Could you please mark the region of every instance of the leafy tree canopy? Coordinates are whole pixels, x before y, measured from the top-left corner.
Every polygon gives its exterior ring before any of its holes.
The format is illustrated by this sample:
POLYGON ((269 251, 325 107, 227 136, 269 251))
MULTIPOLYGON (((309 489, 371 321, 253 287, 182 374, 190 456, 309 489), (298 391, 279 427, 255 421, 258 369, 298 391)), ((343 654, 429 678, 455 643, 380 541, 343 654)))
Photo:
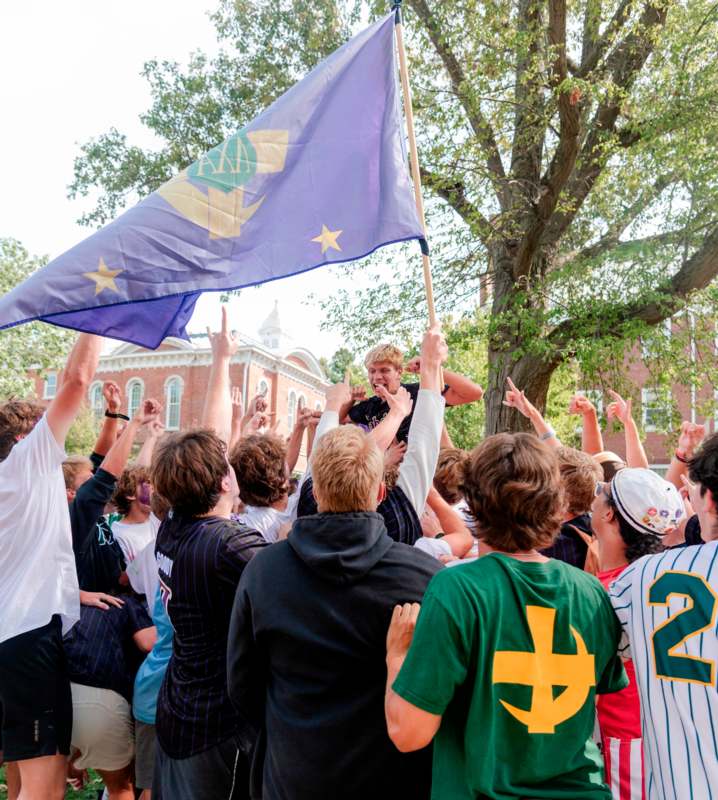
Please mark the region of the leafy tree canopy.
MULTIPOLYGON (((714 277, 718 271, 718 86, 718 7, 710 0, 406 0, 405 18, 423 181, 429 195, 428 218, 438 306, 442 314, 466 311, 467 335, 472 335, 481 284, 489 297, 484 312, 487 367, 486 426, 489 432, 523 424, 501 402, 508 375, 544 408, 553 374, 561 364, 576 362, 585 382, 602 383, 612 369, 622 374, 625 352, 657 338, 651 327, 676 314, 670 359, 652 359, 656 380, 668 385, 675 377, 713 383, 714 277), (698 369, 701 351, 711 368, 698 369)), ((355 0, 279 0, 271 5, 256 0, 221 0, 213 18, 223 50, 213 58, 195 53, 188 66, 152 61, 144 67, 154 102, 141 119, 164 143, 158 151, 141 151, 116 129, 85 144, 76 162, 71 197, 101 189, 101 201, 83 220, 90 225, 107 222, 133 198, 146 194, 249 120, 349 36, 359 24, 386 11, 385 4, 355 0)), ((401 270, 388 282, 385 266, 365 292, 345 291, 325 303, 329 324, 340 328, 350 346, 366 347, 368 336, 405 338, 425 315, 420 275, 401 270)))

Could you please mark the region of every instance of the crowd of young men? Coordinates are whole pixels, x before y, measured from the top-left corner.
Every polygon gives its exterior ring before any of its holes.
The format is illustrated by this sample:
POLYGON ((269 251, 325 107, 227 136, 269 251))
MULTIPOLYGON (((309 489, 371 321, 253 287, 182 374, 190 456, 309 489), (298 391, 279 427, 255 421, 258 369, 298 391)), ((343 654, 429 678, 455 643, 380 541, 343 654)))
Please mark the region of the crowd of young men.
POLYGON ((100 340, 82 333, 69 357, 58 392, 46 410, 30 400, 0 404, 0 690, 3 754, 10 800, 58 800, 96 769, 110 798, 305 800, 548 798, 621 800, 707 798, 718 792, 717 616, 718 612, 718 434, 705 439, 703 427, 684 422, 666 480, 650 471, 629 403, 615 393, 609 410, 626 428, 626 459, 604 450, 595 408, 577 395, 568 410, 583 417, 582 451, 562 447, 549 423, 511 382, 504 401, 529 419, 537 432, 490 436, 468 453, 450 446, 444 425, 444 407, 481 399, 480 386, 444 368, 448 349, 438 326, 426 331, 419 356, 406 365, 399 349, 382 344, 366 356, 371 398, 343 382, 328 389, 324 412, 302 411, 287 441, 268 429, 265 401, 257 396, 243 415, 228 369, 238 345, 223 314, 221 330, 210 337, 213 357, 201 427, 164 435, 158 402, 149 399, 121 431, 122 398, 116 384, 105 383, 106 417, 92 455, 66 458, 63 442, 95 376, 100 340), (296 486, 291 475, 305 436, 311 460, 296 486), (134 462, 128 464, 137 434, 144 429, 144 441, 134 462), (418 374, 418 383, 401 384, 404 370, 418 374))

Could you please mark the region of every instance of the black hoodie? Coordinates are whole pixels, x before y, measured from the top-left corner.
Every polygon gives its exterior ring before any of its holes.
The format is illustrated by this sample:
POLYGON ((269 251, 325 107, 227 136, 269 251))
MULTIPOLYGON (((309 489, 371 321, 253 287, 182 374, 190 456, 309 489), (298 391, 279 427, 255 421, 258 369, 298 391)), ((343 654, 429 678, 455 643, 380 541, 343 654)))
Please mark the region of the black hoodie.
POLYGON ((258 553, 242 574, 232 614, 228 647, 228 676, 230 696, 239 712, 263 730, 253 763, 252 796, 270 800, 420 800, 429 797, 431 781, 431 748, 410 754, 400 754, 387 736, 384 712, 386 635, 393 608, 397 603, 420 602, 431 578, 443 565, 415 548, 391 541, 379 513, 316 514, 296 520, 288 539, 258 553))

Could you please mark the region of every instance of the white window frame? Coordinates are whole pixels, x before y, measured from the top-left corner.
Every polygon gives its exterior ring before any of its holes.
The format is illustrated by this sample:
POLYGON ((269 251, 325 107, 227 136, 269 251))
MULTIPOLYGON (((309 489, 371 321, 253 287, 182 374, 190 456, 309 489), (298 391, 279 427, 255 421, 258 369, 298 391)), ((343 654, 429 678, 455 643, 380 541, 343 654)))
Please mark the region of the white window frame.
POLYGON ((144 397, 144 383, 142 379, 138 377, 134 377, 129 379, 126 385, 126 391, 128 415, 131 420, 141 407, 144 397), (140 394, 138 403, 136 408, 133 408, 132 399, 132 390, 134 385, 138 384, 140 388, 140 394))
POLYGON ((656 410, 659 414, 663 413, 666 417, 670 417, 670 400, 666 397, 664 397, 662 391, 653 387, 644 387, 641 391, 641 403, 642 425, 645 432, 648 433, 657 432, 658 428, 654 422, 649 422, 648 414, 649 408, 656 410))
POLYGON ((173 431, 180 430, 181 422, 181 408, 184 385, 183 379, 178 375, 171 375, 165 381, 164 385, 165 407, 165 429, 173 431), (172 404, 170 400, 170 393, 171 387, 176 383, 178 387, 178 395, 176 403, 172 404), (171 417, 172 411, 175 405, 176 405, 177 419, 175 425, 171 424, 171 417))
MULTIPOLYGON (((673 321, 671 317, 657 324, 654 328, 655 331, 661 331, 666 340, 670 340, 672 335, 672 329, 673 321)), ((641 340, 641 353, 643 361, 654 357, 654 354, 652 353, 648 344, 641 340)))
POLYGON ((288 393, 287 419, 289 432, 293 431, 296 422, 298 403, 297 395, 294 389, 290 389, 288 393))
POLYGON ((104 399, 102 393, 102 382, 98 381, 94 381, 89 388, 88 395, 88 400, 90 408, 96 420, 100 420, 103 416, 104 412, 104 399), (97 402, 95 402, 94 396, 97 392, 97 402))
POLYGON ((57 373, 53 372, 48 372, 44 380, 43 387, 43 399, 53 399, 57 393, 57 373), (52 379, 52 384, 50 383, 50 379, 52 379))

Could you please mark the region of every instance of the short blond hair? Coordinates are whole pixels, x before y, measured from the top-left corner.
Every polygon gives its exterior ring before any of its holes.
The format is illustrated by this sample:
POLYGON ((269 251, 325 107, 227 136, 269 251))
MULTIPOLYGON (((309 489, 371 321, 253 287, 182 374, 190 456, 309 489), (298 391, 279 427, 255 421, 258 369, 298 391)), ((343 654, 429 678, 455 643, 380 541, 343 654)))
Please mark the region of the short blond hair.
POLYGON ((88 457, 80 455, 74 455, 68 457, 62 464, 63 477, 65 482, 66 490, 73 490, 75 481, 79 473, 84 469, 88 469, 92 470, 93 466, 92 462, 88 457))
POLYGON ((365 358, 364 363, 367 368, 373 363, 383 362, 387 362, 391 364, 400 371, 403 371, 404 356, 402 351, 394 345, 385 343, 372 348, 367 354, 365 358))
POLYGON ((312 471, 313 485, 319 511, 336 513, 349 512, 373 511, 377 508, 379 487, 383 478, 384 464, 383 455, 374 442, 365 432, 356 426, 346 425, 330 431, 321 438, 312 455, 312 471))

